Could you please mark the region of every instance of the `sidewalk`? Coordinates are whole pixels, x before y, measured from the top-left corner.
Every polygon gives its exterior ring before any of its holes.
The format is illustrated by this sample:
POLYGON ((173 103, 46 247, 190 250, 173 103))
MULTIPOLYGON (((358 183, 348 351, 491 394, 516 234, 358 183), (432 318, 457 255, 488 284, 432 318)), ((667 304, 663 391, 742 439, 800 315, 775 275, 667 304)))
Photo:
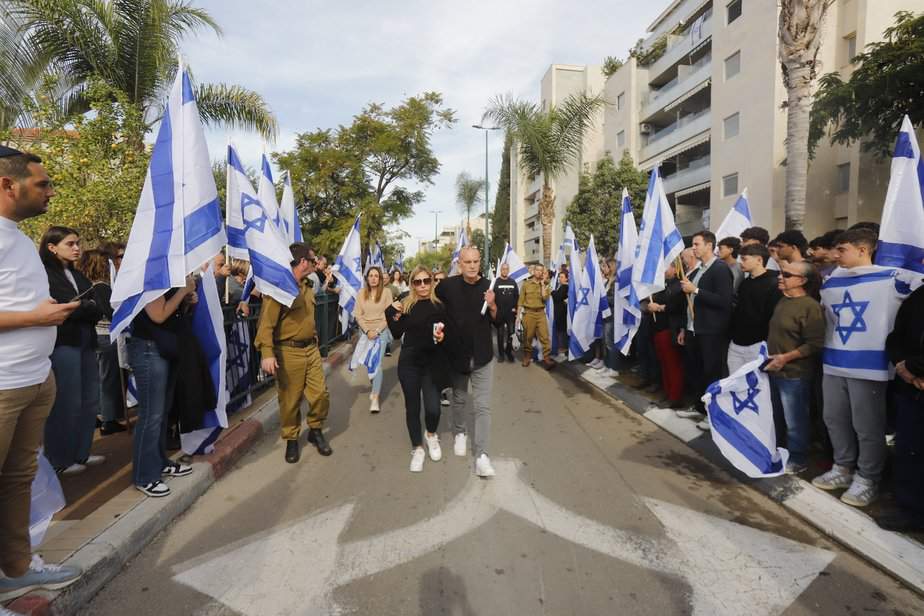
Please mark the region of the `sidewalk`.
POLYGON ((692 449, 716 465, 720 466, 739 480, 769 497, 875 565, 899 579, 919 593, 924 593, 924 536, 899 534, 881 529, 866 512, 842 503, 838 497, 811 486, 810 478, 828 469, 812 469, 805 474, 809 481, 793 476, 757 480, 749 478, 729 464, 714 445, 710 434, 697 428, 694 421, 677 417, 673 410, 657 408, 650 397, 629 385, 633 380, 632 376, 621 376, 617 379, 602 376, 596 371, 579 362, 559 363, 563 373, 588 383, 615 401, 620 407, 640 414, 685 443, 692 449))
MULTIPOLYGON (((74 615, 164 528, 185 511, 220 478, 264 435, 272 431, 278 420, 277 390, 273 386, 254 399, 250 406, 229 417, 230 425, 217 440, 214 452, 206 456, 195 456, 192 460, 194 472, 187 477, 170 479, 171 495, 165 498, 147 498, 135 489, 131 482, 131 436, 126 432, 99 438, 94 445, 94 452, 107 454, 107 462, 76 477, 63 478, 62 484, 68 504, 55 518, 38 552, 50 563, 64 563, 80 566, 85 573, 76 583, 60 591, 35 591, 17 599, 5 607, 26 616, 74 615)), ((353 345, 341 343, 334 347, 325 361, 325 374, 349 359, 353 345)))

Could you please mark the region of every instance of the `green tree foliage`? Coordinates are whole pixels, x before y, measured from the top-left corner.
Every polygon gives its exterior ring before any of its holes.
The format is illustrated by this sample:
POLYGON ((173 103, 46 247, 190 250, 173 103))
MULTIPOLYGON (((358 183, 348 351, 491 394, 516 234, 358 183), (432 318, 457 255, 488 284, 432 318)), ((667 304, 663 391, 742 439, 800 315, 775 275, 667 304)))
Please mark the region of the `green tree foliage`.
POLYGON ((586 246, 591 234, 593 234, 598 255, 614 255, 617 246, 620 217, 622 192, 623 188, 627 189, 631 198, 636 219, 640 219, 647 188, 647 174, 637 169, 629 153, 625 151, 619 163, 615 164, 610 156, 602 158, 592 171, 585 170, 580 179, 578 192, 567 209, 567 221, 571 224, 580 245, 586 246))
MULTIPOLYGON (((58 102, 65 116, 86 112, 90 107, 87 89, 90 79, 99 78, 141 110, 145 121, 153 124, 162 114, 162 104, 176 74, 179 43, 187 35, 207 28, 220 35, 220 27, 206 10, 192 6, 191 0, 5 0, 5 9, 17 24, 26 55, 41 60, 44 72, 60 77, 58 102)), ((277 133, 277 121, 261 96, 240 86, 223 84, 202 84, 195 87, 198 108, 204 121, 257 131, 269 138, 277 133)), ((4 105, 19 109, 22 100, 3 100, 4 105)), ((35 77, 34 71, 21 77, 35 77)))
POLYGON ((444 107, 442 96, 434 91, 409 98, 391 109, 375 103, 369 105, 347 126, 298 134, 293 150, 272 155, 278 165, 291 173, 295 198, 305 235, 312 244, 326 253, 336 253, 357 214, 361 215, 362 242, 364 247, 374 240, 384 238, 384 229, 399 222, 413 213, 413 207, 423 201, 424 193, 413 186, 430 184, 441 166, 430 145, 434 131, 451 126, 455 122, 454 111, 444 107))
POLYGON ((408 258, 405 262, 405 271, 409 274, 417 265, 421 265, 432 271, 434 268, 440 271, 448 272, 451 260, 451 255, 454 247, 448 245, 442 247, 436 251, 418 252, 415 256, 408 258))
POLYGON ((809 143, 813 151, 819 141, 828 133, 832 143, 847 145, 860 141, 862 150, 883 158, 890 157, 904 114, 909 115, 912 124, 919 127, 924 123, 924 13, 898 12, 895 17, 895 24, 886 30, 882 41, 871 44, 853 59, 856 68, 845 82, 838 73, 830 73, 822 77, 812 107, 809 143))
POLYGON ((502 250, 509 237, 510 218, 510 153, 513 142, 509 132, 505 137, 500 173, 494 208, 491 214, 491 222, 490 226, 492 255, 502 250))
POLYGON ((607 56, 604 60, 601 69, 603 75, 608 78, 614 74, 623 66, 624 62, 623 60, 614 56, 607 56))
POLYGON ((106 240, 127 240, 147 171, 149 156, 145 149, 139 147, 145 127, 140 111, 126 99, 123 93, 97 81, 90 81, 86 93, 93 114, 61 120, 59 111, 50 97, 40 94, 41 105, 30 110, 37 126, 26 141, 16 138, 24 133, 0 135, 0 141, 8 140, 14 145, 39 155, 54 184, 56 195, 52 198, 47 214, 23 222, 20 227, 36 240, 50 225, 64 225, 78 229, 85 243, 91 246, 106 240))
POLYGON ((472 213, 479 214, 476 210, 477 206, 482 202, 485 184, 483 179, 478 179, 474 178, 467 172, 461 172, 456 179, 456 199, 461 211, 466 217, 466 225, 469 232, 471 228, 470 221, 472 213))

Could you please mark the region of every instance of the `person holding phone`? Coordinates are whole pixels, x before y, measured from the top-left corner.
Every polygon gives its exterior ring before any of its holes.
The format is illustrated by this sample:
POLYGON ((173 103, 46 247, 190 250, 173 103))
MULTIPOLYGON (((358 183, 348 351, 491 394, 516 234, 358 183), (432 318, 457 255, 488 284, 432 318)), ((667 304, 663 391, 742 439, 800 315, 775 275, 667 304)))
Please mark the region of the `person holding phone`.
POLYGON ((446 341, 446 313, 442 302, 436 297, 433 277, 425 267, 417 266, 410 276, 411 292, 403 302, 397 300, 387 308, 385 314, 389 329, 395 338, 405 337, 398 363, 398 374, 405 400, 407 426, 412 446, 410 472, 422 472, 426 455, 423 445, 425 440, 431 460, 438 461, 442 458, 438 429, 441 414, 440 391, 450 384, 448 365, 444 352, 446 341), (426 430, 426 435, 422 435, 420 418, 421 396, 423 400, 426 430))
POLYGON ((58 394, 45 425, 45 455, 57 472, 66 475, 81 473, 89 466, 102 464, 106 458, 101 455, 90 455, 97 416, 100 410, 99 376, 96 355, 97 340, 95 326, 102 316, 102 311, 96 302, 91 281, 74 266, 81 256, 80 237, 76 230, 61 226, 51 226, 40 240, 39 252, 48 278, 50 295, 59 303, 79 301, 80 305, 57 329, 55 348, 51 356, 52 366, 56 379, 58 394))

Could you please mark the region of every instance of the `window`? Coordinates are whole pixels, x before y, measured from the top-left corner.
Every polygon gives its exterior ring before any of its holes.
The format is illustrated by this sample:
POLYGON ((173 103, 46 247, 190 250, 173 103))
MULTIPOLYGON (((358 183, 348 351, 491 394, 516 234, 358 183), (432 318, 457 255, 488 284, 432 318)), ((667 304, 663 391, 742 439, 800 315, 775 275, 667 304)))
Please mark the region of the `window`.
POLYGON ((739 132, 739 112, 725 118, 723 122, 724 134, 724 138, 727 140, 736 137, 739 132))
POLYGON ((850 187, 850 163, 848 162, 837 166, 837 193, 845 193, 849 191, 850 187))
POLYGON ((618 95, 617 100, 617 105, 616 103, 617 110, 621 110, 624 108, 625 104, 625 93, 623 92, 618 95))
POLYGON ((622 130, 617 133, 617 147, 622 148, 625 146, 625 132, 626 131, 622 130))
POLYGON ((857 55, 856 38, 856 33, 853 33, 845 37, 846 55, 845 64, 851 64, 853 59, 857 55))
POLYGON ((740 71, 740 51, 738 51, 726 58, 724 63, 725 77, 726 81, 737 75, 740 71))
POLYGON ((738 193, 738 174, 736 173, 735 173, 722 177, 723 197, 733 196, 738 193))
POLYGON ((727 24, 730 24, 741 16, 742 12, 742 0, 734 0, 727 5, 727 24))

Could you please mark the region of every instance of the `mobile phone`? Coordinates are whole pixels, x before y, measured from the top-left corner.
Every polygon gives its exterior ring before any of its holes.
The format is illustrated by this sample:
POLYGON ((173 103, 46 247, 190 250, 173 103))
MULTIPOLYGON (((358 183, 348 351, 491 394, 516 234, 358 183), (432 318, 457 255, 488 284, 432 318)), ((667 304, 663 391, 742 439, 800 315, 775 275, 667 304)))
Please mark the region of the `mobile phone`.
POLYGON ((96 285, 94 284, 85 290, 81 292, 71 299, 69 303, 80 300, 81 299, 94 291, 96 285))

